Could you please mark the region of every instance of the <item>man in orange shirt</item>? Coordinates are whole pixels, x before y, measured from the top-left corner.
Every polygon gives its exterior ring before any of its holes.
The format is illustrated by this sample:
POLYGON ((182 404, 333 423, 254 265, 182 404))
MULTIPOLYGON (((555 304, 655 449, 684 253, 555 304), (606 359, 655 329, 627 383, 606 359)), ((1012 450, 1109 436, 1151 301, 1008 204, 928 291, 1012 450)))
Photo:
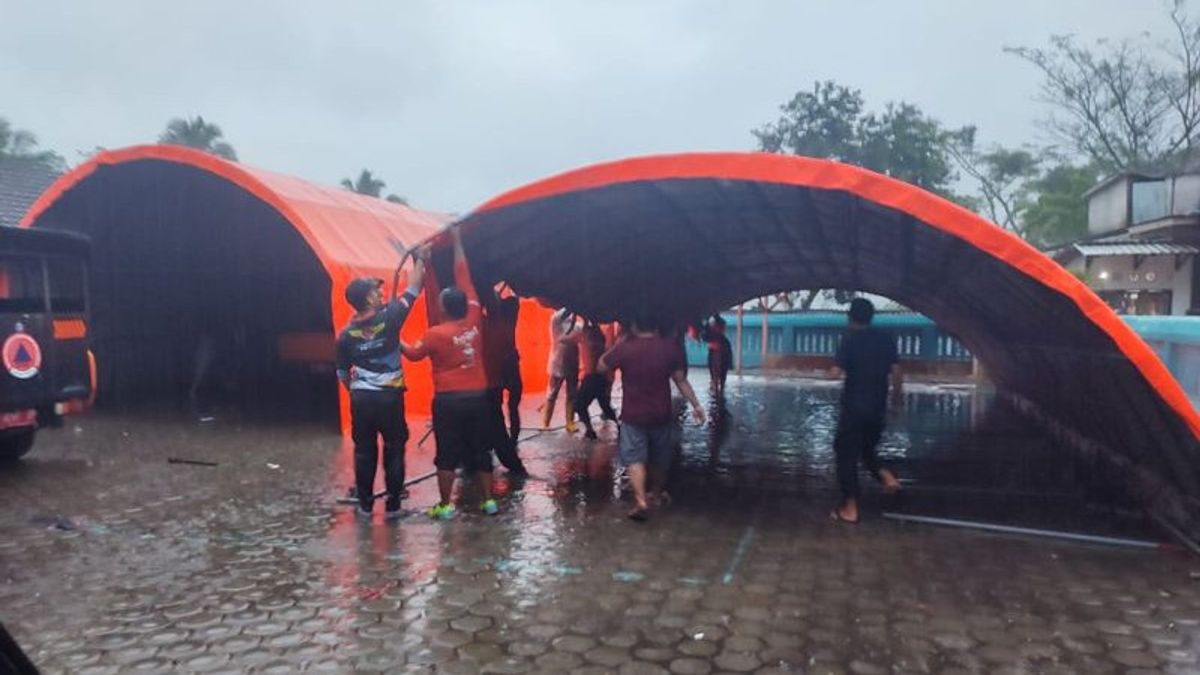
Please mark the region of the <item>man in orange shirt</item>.
MULTIPOLYGON (((487 376, 484 369, 482 311, 470 274, 458 226, 450 229, 454 250, 454 285, 443 289, 435 300, 427 296, 426 303, 437 302, 445 321, 429 328, 422 340, 412 345, 403 344, 404 355, 411 360, 431 359, 435 396, 433 402, 433 429, 437 447, 435 459, 440 500, 428 513, 433 518, 450 520, 456 514, 451 498, 456 469, 462 467, 466 474, 475 473, 479 478, 483 501, 481 507, 487 515, 495 515, 499 509, 492 495, 492 465, 489 450, 491 423, 487 376)), ((429 258, 428 248, 421 252, 422 258, 429 258)))

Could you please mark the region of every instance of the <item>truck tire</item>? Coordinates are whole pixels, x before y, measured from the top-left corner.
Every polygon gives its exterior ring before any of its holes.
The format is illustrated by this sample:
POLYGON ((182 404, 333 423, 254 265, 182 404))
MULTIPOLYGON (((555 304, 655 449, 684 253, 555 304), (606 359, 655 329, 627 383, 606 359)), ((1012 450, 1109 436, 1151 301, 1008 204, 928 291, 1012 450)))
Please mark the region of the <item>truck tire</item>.
POLYGON ((16 462, 32 449, 36 434, 36 428, 25 428, 11 429, 0 431, 0 464, 16 462))

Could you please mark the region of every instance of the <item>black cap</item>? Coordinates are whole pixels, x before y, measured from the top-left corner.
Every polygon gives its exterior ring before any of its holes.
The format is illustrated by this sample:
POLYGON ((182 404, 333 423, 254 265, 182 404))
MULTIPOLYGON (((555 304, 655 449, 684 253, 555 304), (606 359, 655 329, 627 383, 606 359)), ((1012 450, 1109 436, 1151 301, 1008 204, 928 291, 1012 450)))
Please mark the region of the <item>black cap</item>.
POLYGON ((367 299, 370 293, 377 288, 383 285, 383 280, 376 278, 360 277, 351 281, 347 286, 345 292, 345 298, 348 303, 357 310, 360 311, 367 309, 367 299))

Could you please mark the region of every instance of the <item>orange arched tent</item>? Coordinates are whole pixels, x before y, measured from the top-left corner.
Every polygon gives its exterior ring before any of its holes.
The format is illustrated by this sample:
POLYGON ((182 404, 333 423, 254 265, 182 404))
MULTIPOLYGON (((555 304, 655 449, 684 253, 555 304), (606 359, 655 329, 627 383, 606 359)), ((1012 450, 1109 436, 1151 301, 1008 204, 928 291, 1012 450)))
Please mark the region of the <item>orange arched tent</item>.
POLYGON ((860 290, 889 296, 934 319, 970 347, 1002 390, 1019 397, 1087 447, 1096 448, 1138 484, 1137 491, 1154 500, 1171 493, 1176 517, 1182 509, 1193 513, 1187 525, 1200 529, 1200 416, 1155 353, 1085 284, 1021 239, 959 206, 916 187, 867 170, 827 160, 759 153, 695 153, 634 158, 581 168, 520 187, 488 201, 463 220, 464 238, 480 279, 506 279, 519 294, 544 297, 602 321, 643 315, 682 323, 768 293, 805 288, 860 290))
MULTIPOLYGON (((264 213, 274 212, 297 233, 327 276, 329 325, 336 331, 353 314, 343 295, 346 284, 355 277, 372 276, 390 281, 399 258, 392 241, 411 246, 437 233, 449 220, 448 215, 413 208, 229 161, 194 149, 168 145, 147 145, 102 152, 60 178, 36 201, 22 221, 20 226, 78 230, 90 234, 100 247, 112 238, 115 229, 143 227, 183 227, 194 212, 221 221, 237 221, 252 243, 231 244, 221 254, 245 256, 251 263, 276 243, 256 236, 254 229, 267 230, 264 213)), ((526 302, 520 338, 530 391, 544 386, 544 310, 526 302)), ((426 362, 405 364, 409 384, 408 409, 427 413, 431 396, 430 368, 426 362)), ((406 340, 422 335, 426 324, 423 307, 416 308, 402 333, 406 340)), ((122 251, 111 251, 106 263, 115 269, 139 264, 138 260, 121 258, 122 251)), ((332 358, 331 340, 319 340, 314 358, 332 358)), ((343 427, 348 419, 345 392, 341 395, 343 427)), ((186 261, 204 265, 198 252, 186 261)), ((293 341, 292 348, 306 349, 305 341, 293 341)), ((324 304, 326 298, 312 298, 312 303, 324 304)), ((272 265, 263 254, 261 266, 272 265)))

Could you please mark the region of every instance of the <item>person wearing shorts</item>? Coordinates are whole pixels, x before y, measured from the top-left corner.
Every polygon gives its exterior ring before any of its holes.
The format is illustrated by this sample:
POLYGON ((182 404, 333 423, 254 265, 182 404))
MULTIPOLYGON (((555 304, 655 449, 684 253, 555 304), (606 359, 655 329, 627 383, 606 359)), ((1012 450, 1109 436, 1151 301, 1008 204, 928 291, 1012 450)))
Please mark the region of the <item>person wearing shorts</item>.
POLYGON ((547 368, 550 377, 543 409, 543 429, 549 427, 560 390, 565 386, 566 391, 565 410, 565 430, 569 433, 575 433, 577 429, 574 418, 574 403, 577 395, 579 364, 579 351, 577 342, 571 338, 577 331, 575 316, 563 308, 558 310, 552 315, 549 328, 550 336, 550 351, 547 368))
MULTIPOLYGON (((454 250, 454 270, 455 286, 445 288, 437 296, 438 307, 445 320, 430 327, 422 340, 412 345, 402 344, 404 356, 415 361, 428 357, 432 363, 434 390, 433 411, 433 429, 437 448, 435 458, 440 501, 427 512, 435 519, 454 518, 455 508, 451 501, 456 469, 463 468, 464 476, 477 475, 482 493, 481 509, 490 516, 498 513, 498 506, 492 496, 492 469, 490 449, 491 411, 483 355, 482 311, 470 274, 458 227, 450 229, 454 250)), ((429 258, 427 247, 421 251, 421 258, 429 258)))
POLYGON ((661 337, 654 329, 652 322, 642 319, 634 322, 631 337, 617 345, 600 359, 599 372, 620 371, 622 380, 623 395, 619 437, 619 456, 629 475, 634 494, 635 505, 627 515, 633 520, 644 521, 649 513, 649 495, 654 495, 661 504, 674 445, 672 419, 671 381, 691 404, 696 423, 704 423, 705 413, 686 377, 686 357, 674 339, 661 337))

